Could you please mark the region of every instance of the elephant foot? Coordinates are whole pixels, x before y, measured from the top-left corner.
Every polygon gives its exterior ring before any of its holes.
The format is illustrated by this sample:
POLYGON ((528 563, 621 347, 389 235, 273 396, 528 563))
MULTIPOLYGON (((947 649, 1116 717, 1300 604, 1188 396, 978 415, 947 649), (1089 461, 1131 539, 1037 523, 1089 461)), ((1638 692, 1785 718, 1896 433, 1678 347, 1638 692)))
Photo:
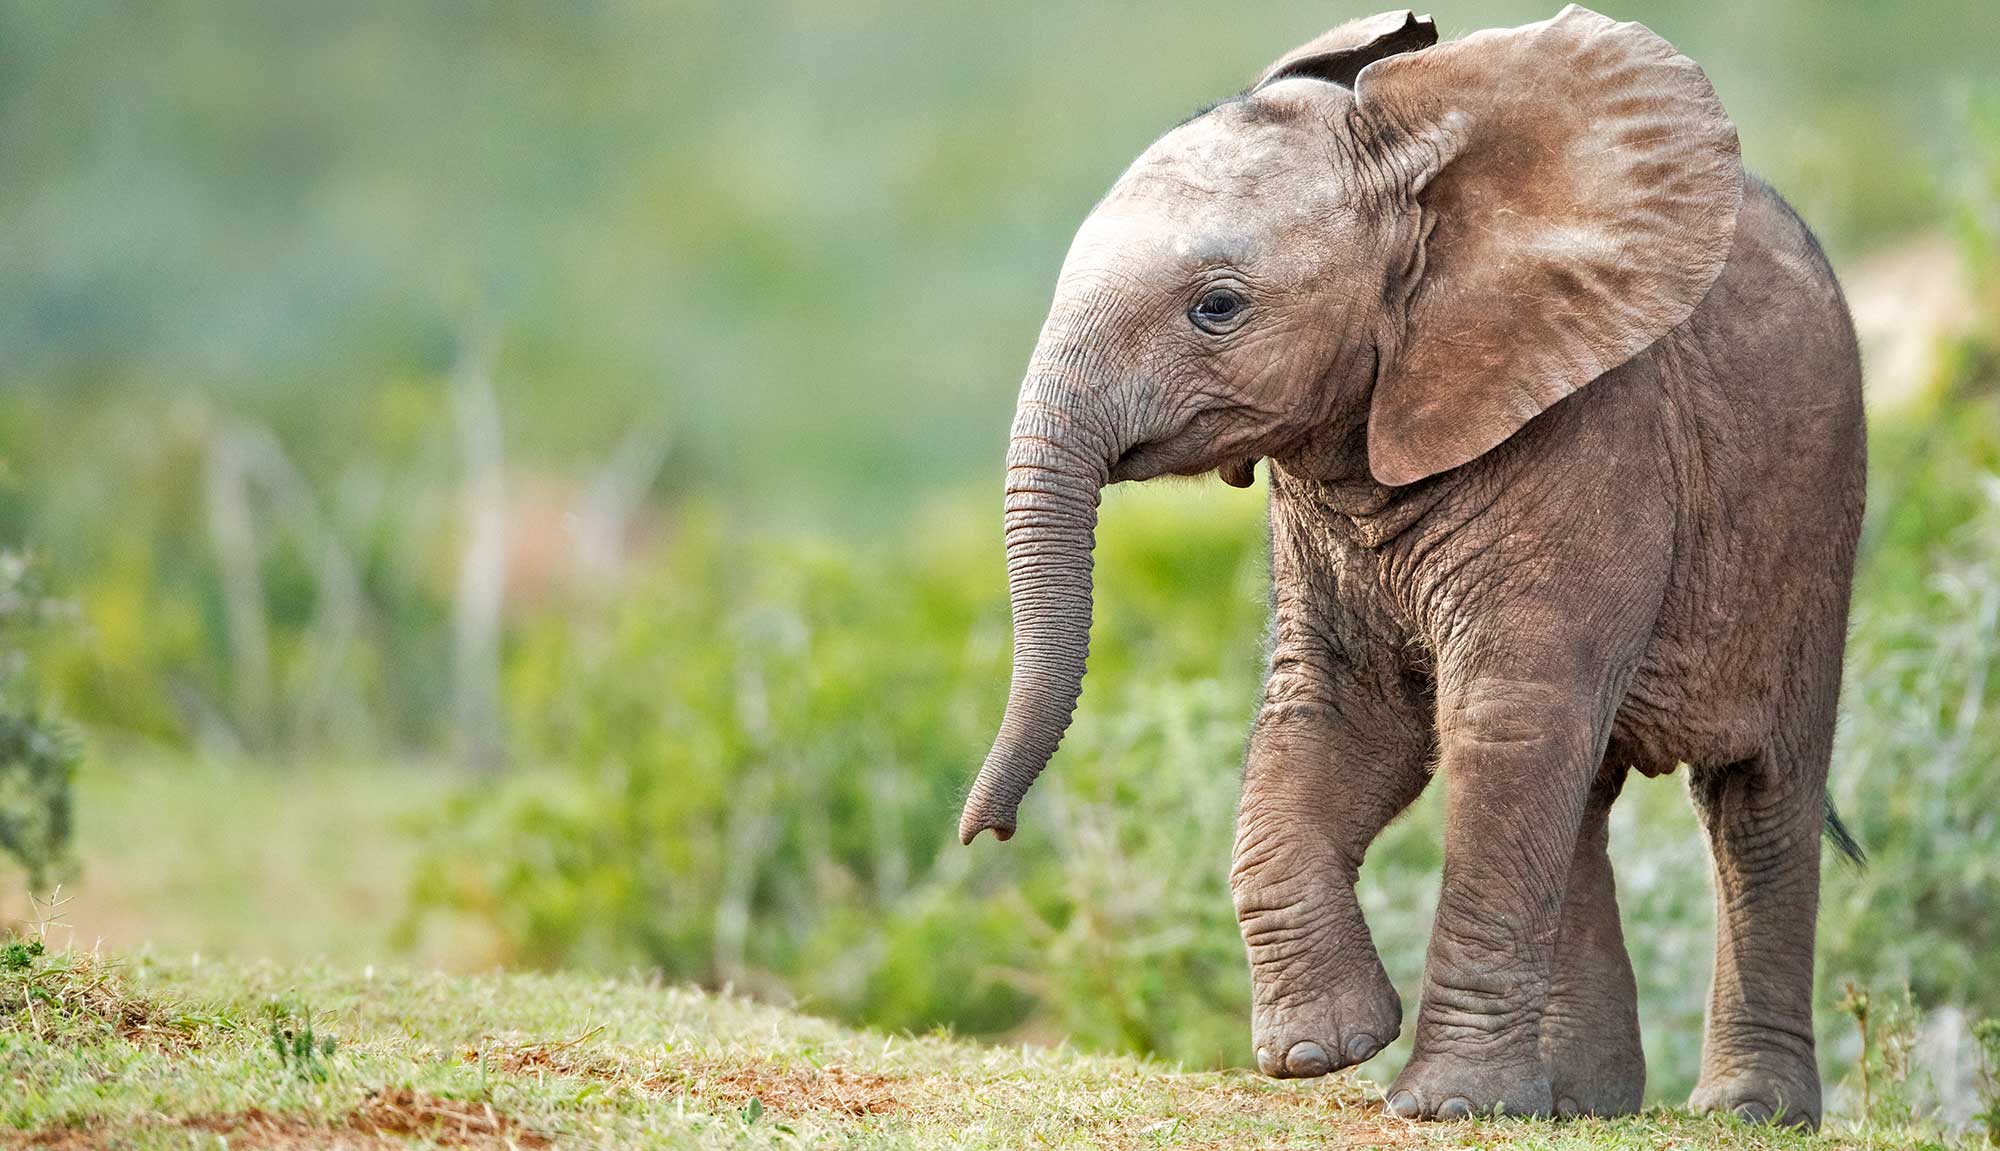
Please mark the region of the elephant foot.
POLYGON ((1815 1129, 1820 1125, 1821 1095, 1816 1069, 1774 1066, 1749 1068, 1729 1073, 1711 1074, 1706 1070, 1689 1100, 1689 1108, 1697 1113, 1732 1114, 1747 1122, 1815 1129))
POLYGON ((1400 1032, 1402 1012, 1400 999, 1384 973, 1378 970, 1367 986, 1304 1003, 1256 1009, 1252 1022, 1257 1066, 1263 1074, 1276 1078, 1314 1078, 1364 1062, 1392 1043, 1400 1032))
POLYGON ((1552 994, 1550 1008, 1542 1023, 1542 1046, 1547 1062, 1555 1116, 1560 1118, 1625 1116, 1637 1113, 1643 1103, 1646 1078, 1645 1061, 1635 1014, 1626 1010, 1576 1011, 1575 1016, 1561 1010, 1572 1005, 1558 1002, 1552 994))
POLYGON ((1645 1072, 1643 1057, 1617 1049, 1608 1050, 1588 1044, 1558 1046, 1551 1059, 1550 1080, 1554 1115, 1559 1118, 1595 1117, 1606 1118, 1636 1114, 1644 1104, 1645 1072))
POLYGON ((1476 1116, 1547 1117, 1553 1112, 1554 1102, 1550 1079, 1540 1059, 1530 1051, 1525 1058, 1502 1060, 1483 1055, 1478 1059, 1463 1058, 1440 1052, 1420 1053, 1412 1059, 1386 1095, 1386 1111, 1393 1116, 1410 1119, 1462 1120, 1476 1116))

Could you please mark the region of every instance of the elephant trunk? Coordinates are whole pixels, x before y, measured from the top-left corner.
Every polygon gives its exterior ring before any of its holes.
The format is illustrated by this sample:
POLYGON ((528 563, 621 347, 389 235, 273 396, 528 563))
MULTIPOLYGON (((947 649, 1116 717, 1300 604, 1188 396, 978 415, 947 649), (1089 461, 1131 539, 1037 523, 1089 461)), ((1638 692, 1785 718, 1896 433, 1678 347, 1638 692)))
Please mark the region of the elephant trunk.
POLYGON ((1005 515, 1006 550, 1014 642, 1011 684, 1001 729, 969 794, 960 823, 961 841, 967 844, 988 828, 1003 842, 1015 832, 1018 805, 1054 753, 1071 720, 1081 689, 1088 651, 1092 609, 1092 555, 1100 491, 1107 481, 1114 448, 1100 421, 1086 414, 1080 389, 1059 373, 1031 376, 1021 395, 1008 452, 1005 515))

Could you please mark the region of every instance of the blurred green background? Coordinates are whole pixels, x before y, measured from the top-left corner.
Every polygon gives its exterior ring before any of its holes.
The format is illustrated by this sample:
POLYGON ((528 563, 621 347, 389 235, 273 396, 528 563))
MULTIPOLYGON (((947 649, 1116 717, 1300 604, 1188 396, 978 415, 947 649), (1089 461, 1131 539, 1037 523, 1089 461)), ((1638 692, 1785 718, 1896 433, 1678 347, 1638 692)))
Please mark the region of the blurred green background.
MULTIPOLYGON (((0 571, 0 701, 35 723, 0 731, 0 804, 32 805, 74 750, 40 719, 56 708, 86 734, 63 916, 83 940, 252 956, 654 970, 876 1024, 1147 1051, 1201 1065, 1247 1062, 1247 980, 1225 885, 1237 766, 1259 676, 1266 582, 1260 496, 1203 483, 1107 493, 1094 656, 1079 722, 1008 846, 957 847, 954 814, 1005 698, 1008 637, 998 518, 999 467, 1016 384, 1071 230, 1133 154, 1194 107, 1234 90, 1284 49, 1366 9, 1320 3, 1017 5, 968 3, 7 3, 0 27, 0 549, 33 557, 46 593, 0 571)), ((1991 69, 2000 11, 1988 0, 1902 5, 1772 2, 1619 4, 1704 64, 1741 127, 1747 161, 1794 201, 1843 269, 1869 349, 1874 469, 1835 790, 1873 865, 1829 865, 1820 946, 1830 1070, 1854 1050, 1832 1005, 1846 979, 1911 990, 1947 1049, 1961 1014, 2000 1014, 2000 91, 1991 69)), ((1619 807, 1613 845, 1643 996, 1654 1095, 1682 1096, 1695 1073, 1711 931, 1706 854, 1677 779, 1636 782, 1619 807)), ((1411 1009, 1440 861, 1436 788, 1370 855, 1363 898, 1411 1009)), ((1553 4, 1442 4, 1447 34, 1550 16, 1553 4)), ((34 914, 10 872, 0 915, 34 914)))

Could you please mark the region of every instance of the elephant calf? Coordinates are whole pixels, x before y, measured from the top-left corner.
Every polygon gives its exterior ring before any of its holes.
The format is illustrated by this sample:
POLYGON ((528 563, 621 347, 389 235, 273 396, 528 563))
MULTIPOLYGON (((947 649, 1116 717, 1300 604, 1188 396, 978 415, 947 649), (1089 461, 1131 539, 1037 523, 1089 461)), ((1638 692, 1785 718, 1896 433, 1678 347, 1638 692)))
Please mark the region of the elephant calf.
POLYGON ((1644 1074, 1633 987, 1606 850, 1608 812, 1629 770, 1657 776, 1683 765, 1713 849, 1718 909, 1716 966, 1695 1108, 1810 1124, 1821 1114, 1810 999, 1825 790, 1866 461, 1857 346, 1836 280, 1810 233, 1773 191, 1743 171, 1735 131, 1701 69, 1647 29, 1572 6, 1545 22, 1438 43, 1432 22, 1400 11, 1346 24, 1280 58, 1255 84, 1167 133, 1127 170, 1077 233, 1021 393, 1007 458, 1005 529, 1016 650, 1004 724, 966 803, 960 835, 1013 833, 1018 802, 1055 750, 1080 695, 1091 611, 1091 554, 1100 491, 1107 483, 1214 471, 1238 487, 1268 458, 1275 645, 1246 765, 1231 883, 1253 977, 1255 1059, 1270 1076, 1313 1077, 1369 1059, 1399 1034, 1402 1010, 1366 928, 1353 888, 1368 843, 1442 771, 1449 778, 1444 873, 1410 1062, 1387 1093, 1389 1111, 1407 1117, 1629 1113, 1641 1103, 1644 1074))

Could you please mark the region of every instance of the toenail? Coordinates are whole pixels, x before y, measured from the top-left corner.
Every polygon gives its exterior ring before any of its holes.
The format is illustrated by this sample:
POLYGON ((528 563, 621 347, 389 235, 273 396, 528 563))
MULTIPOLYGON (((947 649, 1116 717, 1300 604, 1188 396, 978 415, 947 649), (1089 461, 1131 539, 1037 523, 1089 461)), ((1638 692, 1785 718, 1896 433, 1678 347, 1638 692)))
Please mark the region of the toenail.
POLYGON ((1324 1049, 1317 1042, 1303 1041, 1291 1047, 1286 1059, 1287 1068, 1291 1074, 1301 1077, 1317 1077, 1325 1074, 1331 1069, 1331 1063, 1324 1049))
POLYGON ((1738 1105, 1734 1108, 1735 1114, 1745 1121, 1752 1123, 1769 1123, 1773 1117, 1774 1111, 1768 1106, 1758 1101, 1750 1101, 1738 1105))
POLYGON ((1454 1096, 1446 1099, 1437 1108, 1436 1117, 1441 1120, 1451 1121, 1469 1119, 1472 1113, 1472 1107, 1468 1099, 1454 1096))
POLYGON ((1581 1109, 1574 1099, 1568 1097, 1564 1097, 1557 1100, 1555 1106, 1556 1113, 1561 1119, 1574 1119, 1581 1113, 1581 1109))
POLYGON ((1265 1075, 1274 1077, 1283 1069, 1273 1058, 1268 1047, 1264 1046, 1257 1046, 1255 1053, 1256 1062, 1260 1071, 1265 1075))
POLYGON ((1408 1091, 1398 1091, 1389 1096, 1385 1106, 1390 1114, 1402 1119, 1414 1119, 1419 1117, 1420 1107, 1414 1094, 1408 1091))
POLYGON ((1371 1035, 1359 1034, 1349 1039, 1346 1045, 1346 1053, 1351 1062, 1358 1063, 1369 1059, 1381 1050, 1381 1044, 1371 1035))

